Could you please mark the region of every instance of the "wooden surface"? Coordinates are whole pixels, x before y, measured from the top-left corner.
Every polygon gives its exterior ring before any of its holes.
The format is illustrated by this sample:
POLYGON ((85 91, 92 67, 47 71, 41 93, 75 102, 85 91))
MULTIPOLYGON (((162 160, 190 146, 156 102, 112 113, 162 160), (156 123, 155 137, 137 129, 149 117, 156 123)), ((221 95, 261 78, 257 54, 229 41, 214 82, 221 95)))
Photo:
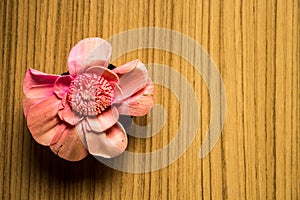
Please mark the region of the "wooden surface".
MULTIPOLYGON (((75 1, 53 0, 22 1, 2 0, 0 4, 1 56, 1 68, 0 87, 1 95, 0 144, 0 197, 6 199, 203 199, 300 199, 300 179, 299 134, 300 128, 299 107, 299 0, 272 0, 240 1, 236 0, 184 1, 151 0, 141 1, 106 0, 102 1, 90 0, 75 1), (26 71, 29 67, 50 73, 59 74, 67 70, 67 57, 71 47, 83 38, 97 36, 106 39, 113 35, 130 29, 147 26, 168 28, 185 34, 197 41, 213 58, 223 79, 226 92, 226 119, 221 138, 210 154, 203 159, 197 157, 209 124, 210 108, 209 94, 206 86, 200 76, 196 76, 191 65, 176 55, 159 50, 142 49, 127 54, 112 62, 117 65, 139 58, 145 63, 157 62, 170 66, 178 71, 192 83, 201 107, 201 115, 200 128, 194 141, 186 153, 174 163, 165 168, 151 173, 137 174, 120 172, 103 165, 91 156, 79 162, 67 162, 54 155, 49 148, 41 146, 34 141, 28 131, 22 111, 22 82, 26 71)), ((157 136, 147 139, 130 138, 128 150, 136 152, 148 152, 166 145, 174 136, 180 119, 176 111, 176 97, 168 90, 156 84, 156 102, 164 106, 169 117, 166 126, 157 136)))

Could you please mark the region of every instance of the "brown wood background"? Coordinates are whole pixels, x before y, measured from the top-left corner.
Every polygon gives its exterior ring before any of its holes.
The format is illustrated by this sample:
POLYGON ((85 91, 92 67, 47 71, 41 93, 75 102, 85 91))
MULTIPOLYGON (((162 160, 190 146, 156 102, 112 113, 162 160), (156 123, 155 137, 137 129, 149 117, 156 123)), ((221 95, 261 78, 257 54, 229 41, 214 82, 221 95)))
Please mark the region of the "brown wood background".
MULTIPOLYGON (((164 0, 131 1, 123 0, 82 0, 76 1, 48 0, 2 0, 0 4, 0 30, 1 68, 0 87, 1 95, 0 144, 0 198, 5 199, 276 199, 300 199, 300 180, 299 133, 300 127, 299 108, 299 0, 260 0, 246 1, 232 0, 216 1, 176 0, 172 1, 164 0), (211 153, 203 159, 198 159, 198 154, 209 124, 210 104, 207 88, 199 75, 197 77, 189 63, 177 56, 160 50, 140 50, 129 53, 112 62, 118 65, 137 58, 145 63, 156 62, 170 66, 177 70, 192 83, 201 105, 201 118, 199 131, 194 142, 182 157, 168 167, 151 173, 139 174, 124 173, 105 166, 91 156, 79 162, 67 162, 54 155, 49 148, 41 146, 34 141, 28 131, 22 111, 22 82, 26 71, 29 67, 50 73, 59 74, 67 70, 67 57, 71 48, 80 40, 87 37, 97 36, 106 39, 115 34, 134 28, 147 26, 162 27, 182 32, 195 40, 207 50, 216 63, 224 82, 226 92, 227 106, 226 121, 222 136, 211 153)), ((178 126, 179 116, 173 113, 178 103, 170 91, 156 84, 156 101, 165 107, 169 116, 166 127, 155 137, 148 139, 140 139, 130 138, 128 150, 139 152, 149 152, 164 146, 173 138, 178 126)))

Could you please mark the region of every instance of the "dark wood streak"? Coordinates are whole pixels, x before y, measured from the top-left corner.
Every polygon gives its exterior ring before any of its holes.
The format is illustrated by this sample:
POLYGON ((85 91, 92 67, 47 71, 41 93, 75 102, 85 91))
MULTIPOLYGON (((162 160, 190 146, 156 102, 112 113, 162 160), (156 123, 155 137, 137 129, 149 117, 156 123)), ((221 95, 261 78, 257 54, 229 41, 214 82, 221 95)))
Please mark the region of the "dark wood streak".
MULTIPOLYGON (((211 0, 209 0, 208 3, 208 17, 209 15, 208 33, 207 46, 208 44, 207 50, 209 54, 211 50, 211 41, 210 37, 211 33, 211 25, 210 21, 211 17, 211 0)), ((212 161, 211 154, 207 155, 209 156, 209 195, 210 193, 209 199, 212 200, 213 196, 212 198, 213 193, 212 188, 212 167, 211 165, 212 161)), ((211 83, 210 82, 210 78, 208 78, 208 88, 211 83)), ((210 140, 211 140, 210 136, 208 136, 209 138, 209 149, 211 144, 210 140)), ((210 70, 208 70, 208 74, 210 74, 210 70)), ((210 77, 210 75, 207 76, 210 77)), ((210 112, 209 113, 210 115, 210 112)))
MULTIPOLYGON (((13 24, 13 19, 11 15, 7 18, 9 22, 6 30, 6 34, 7 40, 5 52, 6 52, 6 66, 7 66, 11 63, 9 58, 11 58, 12 46, 12 40, 13 34, 12 36, 13 24)), ((6 100, 5 102, 11 103, 12 91, 11 84, 10 86, 11 75, 10 75, 12 71, 10 67, 7 67, 6 70, 6 89, 6 100)), ((12 139, 10 138, 8 134, 13 127, 13 124, 10 124, 8 120, 6 121, 5 122, 5 141, 10 141, 8 142, 12 143, 12 139)), ((9 185, 7 187, 8 191, 11 191, 11 187, 12 181, 11 173, 7 174, 4 174, 4 177, 8 177, 9 181, 8 182, 4 182, 5 185, 9 185)), ((7 113, 7 119, 13 120, 13 115, 11 115, 11 107, 8 103, 5 110, 6 110, 5 113, 7 113)), ((12 145, 6 144, 6 149, 5 147, 4 155, 8 154, 6 155, 12 156, 12 145), (10 151, 5 151, 8 150, 10 151)), ((9 156, 4 162, 5 166, 9 166, 7 170, 10 170, 12 166, 12 160, 9 156)), ((11 2, 7 7, 7 15, 9 15, 9 13, 13 13, 13 10, 14 6, 11 2)), ((11 193, 9 193, 7 197, 11 198, 11 193)))
MULTIPOLYGON (((293 63, 294 59, 292 59, 292 66, 294 66, 298 66, 294 72, 294 67, 292 69, 292 74, 295 74, 295 79, 298 80, 296 87, 296 91, 292 90, 291 89, 292 95, 293 98, 295 92, 296 94, 295 96, 299 99, 300 84, 299 83, 300 76, 299 63, 299 56, 300 52, 299 43, 299 38, 295 38, 296 41, 292 43, 292 49, 294 49, 294 44, 295 44, 297 51, 292 54, 296 56, 295 57, 296 63, 293 63)), ((300 176, 299 171, 300 170, 294 168, 293 163, 293 152, 294 146, 293 148, 294 144, 296 149, 295 155, 296 153, 296 160, 300 158, 299 154, 300 152, 300 139, 298 127, 300 126, 298 125, 294 131, 293 126, 293 124, 291 127, 291 131, 293 134, 295 130, 295 137, 296 143, 295 145, 292 141, 292 148, 291 146, 292 151, 291 156, 291 175, 289 176, 293 177, 293 168, 296 172, 296 177, 300 176), (297 135, 297 129, 298 133, 297 135)), ((299 124, 300 119, 300 107, 298 102, 292 101, 292 108, 295 108, 296 112, 296 116, 295 117, 292 113, 292 122, 295 122, 299 124)), ((293 28, 294 26, 297 31, 296 32, 299 36, 299 17, 298 15, 298 19, 294 20, 295 19, 294 14, 295 14, 293 9, 292 19, 293 17, 293 24, 292 22, 293 28), (297 28, 297 24, 298 26, 298 31, 297 28)), ((291 186, 291 195, 292 199, 299 198, 299 197, 296 193, 295 195, 291 186)), ((300 180, 298 178, 298 182, 296 182, 296 186, 295 191, 299 191, 300 180)), ((299 10, 299 5, 295 4, 293 0, 293 5, 297 5, 298 6, 298 10, 296 8, 297 12, 299 10)), ((295 161, 296 165, 300 163, 296 161, 295 161)), ((293 83, 293 79, 292 77, 292 81, 293 83)))
MULTIPOLYGON (((15 83, 16 83, 17 65, 16 66, 17 62, 18 55, 17 57, 18 49, 18 35, 19 37, 18 30, 18 24, 19 18, 18 16, 15 20, 15 28, 14 26, 15 34, 15 41, 13 45, 12 52, 15 56, 15 58, 10 60, 14 60, 12 70, 13 68, 13 72, 10 73, 13 74, 12 78, 12 82, 15 83)), ((12 121, 18 121, 17 125, 19 122, 18 115, 15 115, 15 113, 20 113, 15 110, 20 110, 18 104, 18 102, 16 100, 16 94, 18 90, 19 89, 15 88, 19 86, 17 84, 13 84, 13 85, 10 90, 13 93, 10 95, 12 99, 12 105, 16 105, 18 106, 13 106, 11 110, 12 110, 12 121)), ((12 143, 11 147, 12 157, 13 157, 13 152, 14 152, 13 148, 15 145, 16 144, 19 146, 19 140, 17 140, 17 135, 18 134, 14 131, 12 131, 12 143), (16 142, 14 141, 16 140, 18 141, 16 142)), ((18 15, 18 11, 19 3, 18 1, 15 5, 14 10, 15 8, 14 12, 18 15)), ((17 198, 18 193, 16 191, 16 188, 15 188, 11 190, 17 193, 13 194, 16 196, 13 198, 17 198)), ((18 154, 15 159, 12 158, 11 160, 13 161, 19 160, 18 154)), ((18 167, 18 164, 12 165, 11 163, 11 168, 9 169, 13 169, 14 166, 18 167)), ((11 129, 14 130, 15 130, 14 124, 11 124, 11 129)), ((18 179, 16 179, 15 182, 15 187, 17 187, 18 179)), ((16 175, 18 175, 18 171, 19 169, 15 170, 16 175)), ((17 132, 19 132, 19 129, 17 129, 17 132)))
MULTIPOLYGON (((2 161, 1 162, 3 163, 1 167, 2 170, 3 168, 2 174, 1 172, 3 178, 2 179, 2 199, 6 198, 5 197, 5 189, 4 185, 6 184, 5 181, 5 168, 6 160, 7 158, 5 157, 6 153, 6 148, 5 144, 7 132, 6 129, 5 121, 3 116, 1 116, 1 131, 3 132, 1 136, 1 158, 3 157, 2 161)), ((2 17, 3 21, 2 28, 2 36, 5 37, 6 35, 6 29, 7 25, 6 21, 6 16, 7 2, 2 0, 1 5, 4 4, 2 7, 3 16, 2 17)), ((1 59, 2 63, 4 63, 2 70, 4 71, 6 69, 5 66, 5 58, 7 59, 5 50, 6 48, 5 43, 7 42, 4 40, 2 40, 2 44, 1 59)), ((6 92, 5 88, 6 86, 5 84, 1 84, 1 93, 2 91, 1 100, 1 104, 5 105, 4 103, 6 100, 6 92)), ((5 80, 5 76, 4 73, 1 73, 1 80, 5 80)), ((7 112, 7 108, 6 107, 2 107, 2 113, 3 111, 7 112)))
MULTIPOLYGON (((267 119, 267 94, 268 86, 267 88, 266 86, 266 90, 264 98, 265 98, 265 103, 264 101, 265 106, 264 119, 267 119)), ((265 132, 265 146, 267 150, 267 143, 268 139, 267 135, 267 120, 265 120, 264 128, 265 132)), ((268 63, 268 56, 267 58, 268 52, 268 41, 266 41, 265 52, 266 58, 265 62, 268 63)), ((267 67, 265 67, 265 85, 267 86, 268 80, 267 71, 268 73, 267 67)), ((265 27, 265 32, 267 33, 268 31, 267 26, 268 28, 268 24, 267 15, 266 16, 265 22, 266 20, 265 27)), ((268 187, 266 183, 265 187, 266 192, 264 198, 267 199, 268 193, 268 187)), ((266 164, 265 173, 266 182, 267 182, 268 178, 267 169, 267 164, 266 164)), ((268 163, 267 156, 267 152, 265 155, 265 163, 267 163, 268 163)), ((268 8, 268 5, 266 0, 266 8, 268 8)))
MULTIPOLYGON (((243 56, 244 48, 244 36, 243 31, 244 27, 243 18, 243 4, 241 1, 240 8, 240 18, 241 36, 241 52, 242 50, 241 57, 241 65, 242 77, 241 86, 242 90, 241 91, 243 112, 242 110, 242 120, 241 118, 242 124, 242 131, 245 132, 245 115, 244 111, 245 105, 244 82, 244 78, 245 80, 244 73, 244 54, 243 56)), ((246 141, 244 133, 243 135, 243 157, 243 168, 245 172, 244 177, 244 191, 245 199, 247 199, 247 177, 246 158, 246 152, 245 145, 246 141)))
MULTIPOLYGON (((201 168, 200 171, 201 183, 200 181, 201 187, 200 185, 201 189, 201 196, 204 197, 204 164, 203 159, 200 160, 201 164, 201 168)), ((201 21, 205 20, 204 19, 204 2, 202 2, 201 13, 201 21)), ((201 41, 200 39, 201 43, 203 40, 204 30, 203 32, 204 27, 203 29, 203 24, 201 24, 201 37, 200 35, 201 41)), ((202 132, 203 123, 202 122, 203 119, 201 119, 199 123, 200 123, 199 125, 201 128, 201 132, 202 132)), ((201 84, 200 89, 199 93, 201 94, 202 97, 203 91, 203 87, 201 84)), ((202 109, 203 106, 203 102, 201 97, 201 100, 200 105, 202 109)), ((200 138, 202 142, 203 140, 202 133, 201 135, 200 133, 200 138)), ((196 32, 195 35, 196 37, 196 32)))
POLYGON ((277 178, 276 169, 277 165, 276 160, 277 160, 276 153, 276 124, 277 120, 276 109, 276 82, 277 78, 276 74, 277 70, 276 61, 277 45, 276 41, 277 31, 277 1, 275 1, 274 4, 275 9, 274 18, 274 41, 275 46, 274 47, 273 57, 274 73, 274 80, 273 85, 274 89, 273 94, 274 94, 273 101, 273 109, 272 107, 273 113, 273 152, 274 168, 274 172, 273 177, 274 175, 273 188, 273 199, 276 199, 276 188, 277 190, 276 179, 277 178))
MULTIPOLYGON (((256 67, 254 67, 254 103, 255 109, 254 114, 255 114, 254 118, 257 119, 258 117, 258 113, 257 106, 258 108, 257 99, 257 95, 258 83, 257 85, 258 79, 258 71, 256 67)), ((256 120, 254 121, 255 131, 255 158, 258 158, 258 138, 257 131, 258 133, 258 128, 256 120)), ((254 25, 255 31, 254 40, 257 41, 257 1, 259 0, 256 0, 255 3, 255 7, 253 11, 253 13, 255 16, 254 20, 255 22, 255 27, 254 25)), ((256 159, 255 162, 255 178, 257 182, 258 180, 258 174, 257 172, 259 168, 258 165, 258 159, 256 159)), ((256 198, 259 199, 259 195, 260 189, 258 185, 258 183, 255 187, 256 191, 258 191, 256 194, 256 198)), ((256 58, 257 56, 257 42, 254 42, 254 54, 256 58)), ((254 60, 254 66, 258 66, 257 60, 254 60)))
MULTIPOLYGON (((224 18, 223 9, 223 3, 225 3, 221 1, 220 3, 219 18, 220 16, 219 25, 220 29, 219 30, 219 41, 220 45, 219 52, 219 56, 220 67, 219 69, 221 75, 224 63, 224 33, 223 31, 224 27, 224 23, 222 19, 224 18)), ((226 157, 224 143, 224 136, 222 133, 221 138, 221 151, 222 169, 222 198, 224 199, 228 199, 227 186, 226 171, 226 157)), ((222 104, 221 103, 223 99, 221 99, 220 102, 220 108, 222 108, 222 104)), ((220 115, 220 121, 222 121, 221 118, 222 115, 220 115)), ((220 98, 222 96, 221 92, 220 94, 220 98)), ((222 124, 218 125, 221 126, 222 126, 222 124)), ((218 86, 221 87, 221 85, 218 86)))

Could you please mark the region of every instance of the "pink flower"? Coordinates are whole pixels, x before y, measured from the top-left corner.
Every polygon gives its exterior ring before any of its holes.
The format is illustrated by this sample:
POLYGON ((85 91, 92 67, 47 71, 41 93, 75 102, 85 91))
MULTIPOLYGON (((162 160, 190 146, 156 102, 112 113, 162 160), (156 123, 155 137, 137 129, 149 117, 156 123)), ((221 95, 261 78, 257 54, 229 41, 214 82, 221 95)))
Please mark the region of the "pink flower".
POLYGON ((109 59, 111 54, 111 47, 109 43, 100 38, 89 38, 81 41, 71 50, 68 60, 68 67, 70 75, 51 75, 43 73, 33 69, 29 69, 26 74, 23 85, 24 98, 23 103, 24 113, 27 120, 28 127, 34 139, 42 145, 49 146, 54 153, 67 160, 74 161, 81 160, 89 154, 110 158, 120 155, 125 149, 127 145, 127 137, 124 129, 118 121, 119 115, 141 116, 147 114, 153 105, 154 101, 153 99, 154 87, 152 82, 148 77, 147 69, 138 59, 111 70, 107 68, 109 63, 109 59))

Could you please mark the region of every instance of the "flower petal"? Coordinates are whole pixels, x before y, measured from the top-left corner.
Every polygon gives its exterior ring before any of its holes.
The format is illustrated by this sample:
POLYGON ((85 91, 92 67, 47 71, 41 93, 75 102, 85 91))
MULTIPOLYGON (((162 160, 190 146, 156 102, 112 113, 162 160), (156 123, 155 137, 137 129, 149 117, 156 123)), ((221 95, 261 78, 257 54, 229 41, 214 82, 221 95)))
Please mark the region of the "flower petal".
POLYGON ((134 60, 127 63, 118 67, 113 69, 114 72, 118 74, 124 74, 129 72, 136 68, 138 64, 140 61, 137 59, 138 60, 134 60))
POLYGON ((60 138, 64 131, 67 127, 67 124, 65 123, 61 123, 56 131, 56 132, 50 143, 50 145, 56 144, 60 138))
POLYGON ((52 95, 52 96, 43 100, 29 109, 27 117, 27 124, 30 131, 34 139, 39 143, 46 146, 50 145, 52 139, 55 135, 58 129, 61 122, 57 116, 58 108, 60 101, 55 95, 52 95))
POLYGON ((143 63, 139 62, 138 61, 138 65, 131 71, 121 76, 119 83, 119 85, 121 88, 123 92, 123 98, 125 99, 131 96, 135 93, 140 90, 147 84, 148 80, 148 75, 147 70, 143 63))
POLYGON ((107 68, 99 66, 95 66, 87 68, 85 72, 90 73, 96 74, 96 75, 104 77, 107 81, 119 82, 119 77, 111 70, 110 70, 107 68))
POLYGON ((114 125, 114 126, 102 133, 98 133, 91 131, 86 130, 85 134, 88 150, 92 155, 96 156, 100 156, 106 158, 111 158, 120 155, 126 148, 128 143, 126 133, 124 129, 120 123, 118 123, 114 125))
POLYGON ((61 102, 61 104, 59 106, 59 110, 66 108, 65 107, 68 103, 67 98, 67 94, 66 94, 62 97, 61 102))
POLYGON ((53 95, 53 85, 51 84, 47 84, 43 85, 36 85, 32 86, 28 89, 24 95, 23 102, 23 110, 26 117, 30 107, 46 98, 47 98, 53 95))
POLYGON ((78 161, 84 158, 88 155, 88 153, 84 145, 79 137, 77 133, 83 130, 78 129, 74 126, 68 126, 63 132, 61 136, 57 141, 56 143, 51 145, 50 147, 53 152, 62 158, 63 158, 70 161, 78 161))
POLYGON ((84 127, 86 127, 88 125, 86 120, 84 118, 81 122, 76 125, 77 133, 81 141, 84 145, 87 150, 87 143, 85 137, 85 131, 84 127))
POLYGON ((106 110, 96 117, 87 117, 88 126, 87 129, 93 131, 98 132, 102 132, 106 130, 111 127, 118 121, 119 115, 117 108, 114 106, 110 106, 112 107, 106 110))
POLYGON ((55 81, 53 91, 54 89, 55 94, 60 98, 62 98, 68 91, 71 83, 73 79, 72 76, 68 75, 64 76, 61 76, 55 81))
POLYGON ((93 66, 103 66, 107 68, 112 49, 110 44, 106 41, 100 38, 88 38, 82 40, 74 46, 70 52, 68 60, 68 63, 69 73, 74 77, 79 74, 83 72, 86 68, 86 67, 93 66))
POLYGON ((40 99, 31 99, 24 97, 23 100, 23 111, 26 118, 28 114, 28 110, 30 109, 30 107, 40 102, 42 100, 40 99))
POLYGON ((148 113, 152 107, 154 103, 154 99, 153 96, 154 92, 154 88, 153 81, 149 80, 146 86, 141 90, 137 92, 137 93, 123 101, 123 102, 118 109, 119 113, 124 115, 137 116, 142 116, 148 113))
POLYGON ((68 103, 66 103, 63 109, 62 109, 58 111, 58 116, 59 114, 60 119, 66 122, 71 125, 75 125, 79 123, 83 118, 84 117, 78 114, 74 111, 71 108, 68 103))
POLYGON ((30 88, 30 87, 39 85, 50 84, 54 84, 54 83, 59 76, 58 75, 54 75, 43 73, 37 70, 31 69, 31 68, 27 70, 23 83, 23 89, 24 95, 30 88))
POLYGON ((40 99, 48 97, 53 95, 53 84, 46 84, 42 85, 35 85, 30 87, 24 95, 28 98, 30 99, 34 99, 38 98, 40 99))
POLYGON ((114 89, 113 93, 113 97, 112 104, 117 104, 122 103, 123 99, 123 94, 122 90, 117 83, 113 82, 110 84, 112 85, 114 89))

